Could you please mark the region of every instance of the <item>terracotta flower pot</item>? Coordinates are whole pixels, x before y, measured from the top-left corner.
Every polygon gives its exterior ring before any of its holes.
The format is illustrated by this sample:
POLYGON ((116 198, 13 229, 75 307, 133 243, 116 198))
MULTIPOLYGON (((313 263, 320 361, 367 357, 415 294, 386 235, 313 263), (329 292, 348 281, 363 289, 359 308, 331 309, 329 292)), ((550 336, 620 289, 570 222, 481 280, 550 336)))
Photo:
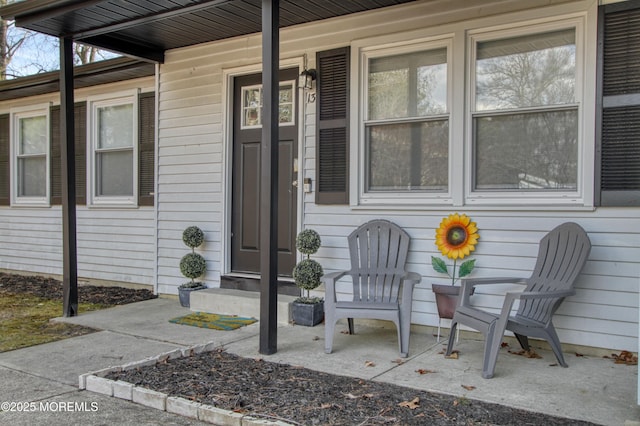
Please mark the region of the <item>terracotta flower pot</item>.
POLYGON ((457 305, 459 297, 460 287, 451 285, 432 284, 432 290, 435 294, 437 308, 439 317, 445 319, 452 319, 457 305))

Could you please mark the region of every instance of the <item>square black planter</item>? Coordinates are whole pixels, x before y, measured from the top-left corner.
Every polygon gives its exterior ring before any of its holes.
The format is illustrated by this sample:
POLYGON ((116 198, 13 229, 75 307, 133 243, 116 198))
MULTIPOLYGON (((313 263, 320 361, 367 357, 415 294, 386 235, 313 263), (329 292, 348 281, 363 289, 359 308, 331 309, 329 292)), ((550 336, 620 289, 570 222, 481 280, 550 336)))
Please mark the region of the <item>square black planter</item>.
POLYGON ((194 291, 205 289, 206 288, 203 284, 203 286, 197 287, 189 287, 183 288, 179 287, 178 290, 179 296, 179 300, 182 307, 190 308, 190 301, 191 293, 194 291))
POLYGON ((311 304, 307 304, 294 301, 292 304, 292 317, 294 325, 310 326, 314 326, 320 323, 324 320, 324 304, 323 302, 311 304))

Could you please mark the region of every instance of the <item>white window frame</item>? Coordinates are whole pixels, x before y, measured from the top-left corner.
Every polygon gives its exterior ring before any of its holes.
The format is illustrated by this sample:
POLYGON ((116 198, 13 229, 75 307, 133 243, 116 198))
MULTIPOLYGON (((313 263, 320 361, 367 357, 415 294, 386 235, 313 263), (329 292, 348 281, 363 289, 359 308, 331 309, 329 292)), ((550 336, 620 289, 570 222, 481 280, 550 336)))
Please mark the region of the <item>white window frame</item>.
POLYGON ((88 205, 92 207, 138 207, 138 180, 138 146, 139 128, 138 105, 138 90, 87 98, 87 121, 87 195, 88 205), (132 104, 132 124, 133 128, 132 153, 132 169, 132 196, 101 196, 96 193, 97 173, 96 155, 99 135, 98 122, 98 112, 100 108, 132 104))
MULTIPOLYGON (((452 88, 453 74, 453 37, 450 33, 435 37, 403 43, 395 43, 376 46, 364 47, 357 52, 359 67, 354 67, 358 73, 359 87, 359 94, 358 104, 361 112, 355 116, 360 118, 357 123, 358 159, 359 164, 358 185, 358 202, 362 205, 413 205, 420 204, 443 205, 452 204, 452 194, 451 190, 453 180, 452 153, 452 144, 453 92, 452 88), (446 48, 447 62, 447 113, 429 117, 429 119, 442 118, 448 120, 448 143, 449 147, 447 187, 446 191, 429 191, 421 190, 397 192, 389 191, 367 191, 367 181, 366 174, 368 170, 366 147, 366 125, 370 122, 368 116, 368 91, 369 59, 384 57, 429 50, 433 50, 446 48)), ((402 123, 416 122, 416 118, 386 120, 402 123)), ((385 120, 377 120, 374 122, 381 122, 385 120)))
POLYGON ((32 106, 11 109, 10 114, 10 159, 11 199, 11 206, 26 206, 49 207, 50 203, 51 182, 50 177, 50 104, 40 104, 32 106), (44 155, 46 164, 45 177, 45 196, 19 196, 18 160, 21 155, 19 148, 21 137, 21 131, 20 120, 30 118, 44 116, 46 120, 46 146, 44 155))
MULTIPOLYGON (((572 17, 555 21, 526 25, 522 25, 469 31, 467 39, 467 71, 468 79, 466 83, 467 108, 465 112, 466 118, 465 168, 468 172, 464 184, 464 197, 466 205, 512 205, 516 204, 539 205, 568 205, 581 206, 585 205, 585 186, 587 165, 585 141, 584 98, 585 64, 584 21, 583 17, 572 17), (475 108, 475 100, 476 82, 475 78, 476 62, 476 45, 481 42, 560 30, 575 28, 576 73, 575 78, 575 98, 573 106, 577 107, 578 132, 577 136, 578 142, 576 184, 576 190, 562 191, 558 190, 536 191, 500 191, 474 190, 473 185, 475 171, 473 119, 476 113, 475 108)), ((477 113, 484 116, 485 111, 477 113)), ((513 110, 514 114, 519 110, 513 110)))

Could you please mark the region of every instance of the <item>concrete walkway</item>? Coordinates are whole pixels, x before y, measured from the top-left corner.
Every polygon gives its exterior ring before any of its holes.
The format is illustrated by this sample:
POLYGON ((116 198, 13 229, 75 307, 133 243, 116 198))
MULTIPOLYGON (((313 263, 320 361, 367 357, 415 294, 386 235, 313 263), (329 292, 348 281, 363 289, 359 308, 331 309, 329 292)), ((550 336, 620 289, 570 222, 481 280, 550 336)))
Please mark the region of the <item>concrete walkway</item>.
POLYGON ((313 327, 289 326, 278 328, 278 353, 268 356, 258 354, 259 323, 228 332, 202 329, 168 323, 169 319, 191 312, 172 299, 156 299, 57 320, 98 328, 101 332, 0 354, 0 402, 15 402, 14 410, 27 401, 30 409, 37 407, 35 412, 0 411, 0 424, 25 425, 109 425, 113 424, 132 425, 198 425, 203 423, 122 400, 78 389, 78 375, 113 366, 118 366, 173 350, 213 342, 238 355, 297 365, 320 371, 393 383, 422 390, 428 390, 607 425, 640 425, 640 408, 636 403, 637 366, 615 365, 611 359, 565 355, 570 368, 556 367, 552 352, 538 351, 544 359, 529 359, 508 353, 506 348, 500 355, 494 379, 481 379, 482 342, 462 338, 456 348, 460 351, 459 359, 444 359, 442 347, 432 335, 416 330, 411 335, 410 358, 398 363, 396 332, 391 328, 356 325, 355 336, 336 332, 333 354, 324 354, 324 326, 313 327), (418 374, 419 369, 434 371, 428 374, 418 374))

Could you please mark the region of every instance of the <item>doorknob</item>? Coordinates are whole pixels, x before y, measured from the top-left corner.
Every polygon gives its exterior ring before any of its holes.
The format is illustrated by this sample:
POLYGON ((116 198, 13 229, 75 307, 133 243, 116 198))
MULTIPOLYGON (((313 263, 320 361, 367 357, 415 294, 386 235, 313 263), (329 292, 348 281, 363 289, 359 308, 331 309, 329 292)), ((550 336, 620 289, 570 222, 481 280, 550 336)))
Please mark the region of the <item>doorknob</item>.
POLYGON ((298 180, 294 180, 292 183, 292 186, 297 188, 298 186, 298 180))

